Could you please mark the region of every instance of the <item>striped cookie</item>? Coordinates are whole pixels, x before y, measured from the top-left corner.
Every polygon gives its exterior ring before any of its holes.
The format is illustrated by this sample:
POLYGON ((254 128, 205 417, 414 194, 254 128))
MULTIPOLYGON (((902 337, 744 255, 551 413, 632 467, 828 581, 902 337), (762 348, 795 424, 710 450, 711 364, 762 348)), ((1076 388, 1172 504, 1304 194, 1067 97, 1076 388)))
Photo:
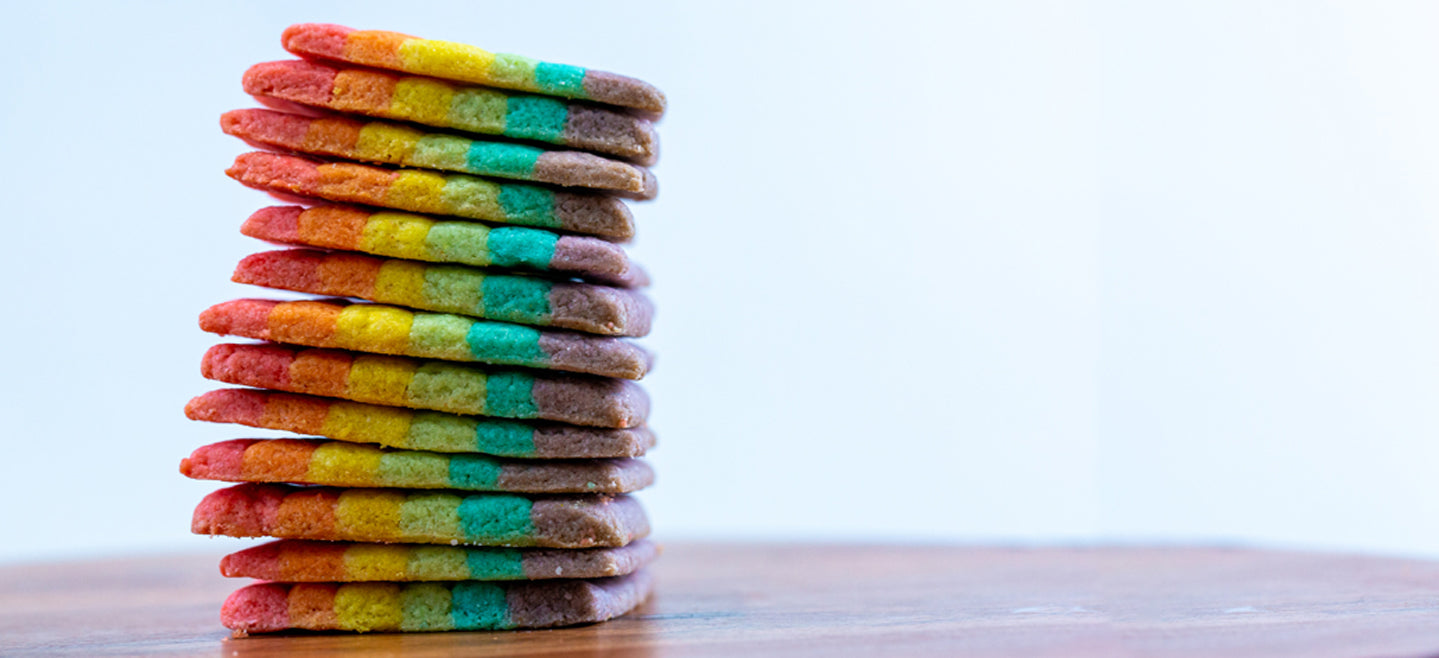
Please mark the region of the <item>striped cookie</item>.
POLYGON ((261 109, 227 111, 221 118, 221 130, 259 148, 287 150, 306 154, 552 184, 559 186, 589 188, 639 200, 652 199, 658 193, 657 181, 648 169, 591 154, 574 151, 548 150, 510 142, 471 139, 446 133, 426 132, 405 125, 382 121, 364 121, 341 117, 312 117, 261 109))
POLYGON ((301 345, 424 358, 523 366, 640 380, 651 366, 651 355, 637 345, 622 339, 556 331, 542 331, 531 327, 479 320, 454 315, 414 312, 394 307, 369 304, 347 304, 341 301, 292 301, 245 299, 216 304, 200 314, 200 327, 207 332, 301 345))
POLYGON ((438 220, 412 214, 377 212, 347 205, 323 205, 307 209, 297 206, 276 206, 264 208, 251 215, 241 227, 242 234, 275 243, 362 252, 377 255, 421 261, 525 269, 581 278, 627 288, 647 286, 648 278, 639 266, 631 262, 621 246, 593 237, 561 235, 541 229, 514 227, 490 227, 475 222, 438 220))
POLYGON ((233 593, 222 607, 221 622, 239 635, 297 629, 321 631, 405 631, 494 630, 555 627, 603 621, 631 611, 648 597, 652 585, 645 570, 630 575, 605 579, 498 583, 470 581, 449 583, 265 583, 248 586, 233 593))
POLYGON ((649 534, 649 523, 639 502, 627 496, 579 495, 533 497, 493 493, 461 495, 453 493, 397 489, 353 489, 246 483, 212 492, 195 508, 191 530, 197 534, 339 541, 564 548, 622 546, 649 534))
POLYGON ((638 460, 553 460, 534 462, 498 459, 481 455, 392 450, 338 441, 286 439, 239 439, 202 446, 181 462, 180 473, 195 479, 240 482, 307 484, 341 487, 366 487, 526 493, 629 493, 651 485, 655 476, 647 464, 638 460))
POLYGON ((514 580, 544 580, 562 578, 597 578, 627 575, 650 563, 658 554, 658 546, 647 540, 637 540, 623 547, 584 549, 521 549, 478 547, 458 547, 412 544, 374 544, 293 540, 277 540, 224 556, 220 564, 221 573, 226 576, 290 582, 314 582, 514 580))
POLYGON ((365 66, 482 85, 620 106, 658 115, 663 113, 666 103, 663 93, 653 86, 636 79, 597 70, 540 61, 515 55, 493 53, 466 44, 424 39, 394 32, 356 29, 330 24, 295 24, 286 29, 281 38, 285 49, 299 56, 344 62, 365 66))
POLYGON ((445 174, 424 170, 406 169, 398 170, 347 162, 326 162, 298 156, 253 151, 240 155, 225 173, 246 186, 270 192, 395 209, 591 234, 617 240, 629 240, 634 234, 633 216, 621 200, 612 196, 556 191, 545 187, 516 183, 502 183, 463 174, 445 174))
POLYGON ((649 332, 654 307, 643 294, 627 289, 551 280, 545 278, 499 274, 460 265, 427 264, 410 260, 383 259, 357 254, 295 249, 257 253, 243 259, 231 276, 234 282, 330 296, 351 297, 417 309, 523 324, 556 327, 606 335, 642 336, 649 332))
POLYGON ((352 400, 365 403, 505 418, 549 420, 589 426, 621 429, 642 425, 648 413, 649 398, 637 384, 621 380, 574 376, 554 376, 524 371, 494 370, 446 361, 430 361, 317 348, 304 348, 275 344, 220 344, 209 348, 202 360, 201 374, 207 378, 232 384, 352 400))
POLYGON ((232 384, 352 400, 365 403, 493 417, 546 420, 617 429, 642 426, 649 410, 649 398, 637 384, 622 380, 575 376, 555 376, 525 371, 495 370, 464 364, 273 344, 220 344, 209 348, 202 360, 201 374, 207 378, 232 384))
POLYGON ((377 444, 385 447, 452 453, 477 453, 520 458, 614 458, 643 456, 655 443, 655 435, 646 427, 619 430, 498 420, 359 403, 302 395, 243 389, 223 389, 205 393, 191 400, 184 409, 189 419, 285 431, 357 443, 377 444))
POLYGON ((299 60, 260 63, 251 67, 243 76, 243 89, 263 104, 292 111, 314 108, 409 122, 458 131, 536 141, 627 159, 641 165, 653 165, 659 154, 658 137, 651 122, 631 113, 586 103, 459 84, 430 78, 299 60))

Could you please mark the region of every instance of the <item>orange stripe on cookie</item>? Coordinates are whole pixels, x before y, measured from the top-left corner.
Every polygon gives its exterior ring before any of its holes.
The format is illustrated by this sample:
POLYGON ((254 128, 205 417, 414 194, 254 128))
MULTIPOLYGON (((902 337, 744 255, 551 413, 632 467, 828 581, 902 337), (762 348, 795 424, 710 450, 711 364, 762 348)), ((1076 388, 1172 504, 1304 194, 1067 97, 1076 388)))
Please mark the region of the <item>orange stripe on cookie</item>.
POLYGON ((335 512, 339 499, 339 491, 329 491, 299 491, 285 496, 279 507, 274 525, 274 535, 279 537, 308 535, 315 536, 333 536, 336 520, 335 512))
POLYGON ((264 477, 264 480, 294 482, 302 481, 307 473, 310 459, 315 449, 313 444, 298 441, 282 440, 268 440, 257 442, 246 449, 243 456, 241 471, 242 477, 249 479, 264 477))
POLYGON ((304 210, 297 219, 297 231, 302 241, 318 246, 341 249, 357 249, 361 243, 364 230, 370 216, 368 212, 338 207, 323 206, 304 210))
POLYGON ((279 575, 282 580, 339 581, 346 579, 343 558, 347 545, 318 542, 311 544, 307 544, 303 550, 281 550, 279 558, 279 575))
POLYGON ((302 583, 291 586, 288 597, 288 613, 291 626, 295 627, 317 629, 334 629, 340 626, 334 611, 334 599, 337 589, 337 585, 326 583, 302 583))
MULTIPOLYGON (((266 401, 261 416, 260 426, 286 430, 304 434, 318 434, 322 432, 330 406, 325 401, 271 393, 266 401)), ((295 368, 292 362, 291 371, 295 368)))
POLYGON ((345 155, 353 151, 359 139, 362 123, 336 118, 321 118, 310 120, 300 149, 312 152, 345 155))
POLYGON ((386 195, 392 181, 399 173, 373 167, 343 163, 317 165, 315 169, 317 189, 321 196, 338 196, 354 202, 375 205, 385 205, 386 195))
POLYGON ((338 317, 344 307, 322 303, 302 301, 279 304, 272 309, 267 319, 269 338, 274 341, 304 344, 328 344, 334 334, 338 317))
POLYGON ((402 69, 403 65, 399 55, 399 48, 404 42, 417 37, 395 32, 372 30, 358 30, 347 35, 343 51, 344 59, 365 62, 370 65, 383 68, 402 69))
POLYGON ((331 108, 339 110, 370 114, 384 113, 388 111, 397 81, 396 76, 357 70, 343 70, 336 75, 333 85, 331 108))
POLYGON ((312 350, 306 350, 297 354, 289 368, 290 383, 300 392, 330 397, 345 397, 347 383, 353 360, 351 356, 343 352, 312 350))
POLYGON ((324 294, 373 298, 375 286, 383 261, 375 258, 352 254, 331 254, 322 259, 317 267, 318 279, 325 289, 324 294))

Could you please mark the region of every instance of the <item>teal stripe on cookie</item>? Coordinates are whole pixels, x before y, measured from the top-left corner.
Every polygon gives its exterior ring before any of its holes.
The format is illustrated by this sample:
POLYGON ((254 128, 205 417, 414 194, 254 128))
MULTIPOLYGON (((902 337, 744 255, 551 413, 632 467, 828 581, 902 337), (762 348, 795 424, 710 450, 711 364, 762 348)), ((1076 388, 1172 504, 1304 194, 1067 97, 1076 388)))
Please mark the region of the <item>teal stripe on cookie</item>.
POLYGON ((535 449, 533 440, 534 430, 526 425, 501 421, 489 421, 479 423, 474 430, 475 450, 491 454, 514 457, 534 457, 535 449))
POLYGON ((522 373, 502 372, 489 375, 486 388, 486 407, 491 414, 511 418, 533 418, 538 414, 533 395, 534 378, 522 373))
POLYGON ((499 196, 499 203, 508 221, 522 221, 536 226, 559 227, 561 222, 555 213, 555 201, 553 192, 543 188, 525 185, 502 185, 499 196))
POLYGON ((456 630, 491 630, 508 628, 512 625, 508 620, 508 609, 504 589, 491 583, 466 581, 455 583, 452 588, 451 605, 453 625, 456 630))
POLYGON ((505 227, 491 229, 486 239, 486 245, 491 264, 501 267, 511 267, 526 266, 538 269, 549 269, 550 263, 554 256, 559 236, 553 233, 531 229, 505 227))
POLYGON ((501 320, 531 324, 545 322, 550 317, 551 311, 548 296, 553 287, 551 283, 541 279, 513 276, 488 276, 482 283, 485 317, 501 320))
POLYGON ((563 96, 579 98, 589 98, 583 86, 583 80, 585 76, 585 69, 570 65, 541 62, 536 66, 535 73, 536 83, 540 89, 547 93, 563 96))
POLYGON ((485 322, 475 322, 470 328, 466 336, 466 342, 473 357, 478 360, 521 365, 544 365, 549 357, 539 346, 540 331, 534 328, 508 324, 485 322))
POLYGON ((568 109, 565 103, 555 99, 533 96, 515 96, 508 99, 506 107, 506 115, 503 135, 510 137, 556 143, 561 141, 568 118, 568 109))
POLYGON ((463 454, 459 454, 450 456, 449 463, 449 483, 451 487, 470 490, 494 490, 502 468, 495 460, 482 456, 463 454))
POLYGON ((523 497, 504 495, 468 496, 461 501, 458 511, 461 531, 468 540, 477 541, 515 542, 533 537, 534 527, 530 516, 532 505, 531 501, 523 497))
POLYGON ((467 169, 472 173, 502 176, 516 178, 532 178, 535 165, 540 155, 545 152, 541 149, 521 145, 475 141, 471 143, 466 156, 467 169))
POLYGON ((518 550, 512 549, 476 549, 467 551, 466 560, 471 579, 480 580, 493 580, 519 578, 525 578, 522 553, 518 550))

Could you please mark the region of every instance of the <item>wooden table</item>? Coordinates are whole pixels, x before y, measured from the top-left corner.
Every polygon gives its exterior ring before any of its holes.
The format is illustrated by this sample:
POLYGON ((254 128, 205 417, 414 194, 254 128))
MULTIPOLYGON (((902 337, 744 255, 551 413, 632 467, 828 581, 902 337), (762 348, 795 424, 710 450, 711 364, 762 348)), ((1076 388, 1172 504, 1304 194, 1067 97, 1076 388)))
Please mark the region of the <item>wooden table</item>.
POLYGON ((670 544, 657 569, 658 593, 636 613, 601 625, 548 631, 395 635, 296 635, 231 639, 216 619, 221 600, 240 583, 218 577, 215 556, 190 556, 0 567, 0 654, 61 653, 88 655, 328 655, 689 656, 844 655, 1087 656, 1419 656, 1439 654, 1439 563, 1342 555, 1195 548, 1137 549, 1031 549, 816 545, 670 544))

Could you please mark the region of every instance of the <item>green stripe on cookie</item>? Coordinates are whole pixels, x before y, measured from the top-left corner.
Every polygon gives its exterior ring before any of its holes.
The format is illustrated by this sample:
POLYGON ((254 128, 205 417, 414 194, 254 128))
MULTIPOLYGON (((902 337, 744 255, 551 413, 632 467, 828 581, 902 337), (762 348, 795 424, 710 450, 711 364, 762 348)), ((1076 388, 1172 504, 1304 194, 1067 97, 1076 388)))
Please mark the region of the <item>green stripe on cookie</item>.
POLYGON ((482 414, 488 411, 485 404, 487 397, 487 377, 471 369, 446 363, 430 361, 417 368, 406 391, 407 402, 414 405, 466 413, 482 414))

